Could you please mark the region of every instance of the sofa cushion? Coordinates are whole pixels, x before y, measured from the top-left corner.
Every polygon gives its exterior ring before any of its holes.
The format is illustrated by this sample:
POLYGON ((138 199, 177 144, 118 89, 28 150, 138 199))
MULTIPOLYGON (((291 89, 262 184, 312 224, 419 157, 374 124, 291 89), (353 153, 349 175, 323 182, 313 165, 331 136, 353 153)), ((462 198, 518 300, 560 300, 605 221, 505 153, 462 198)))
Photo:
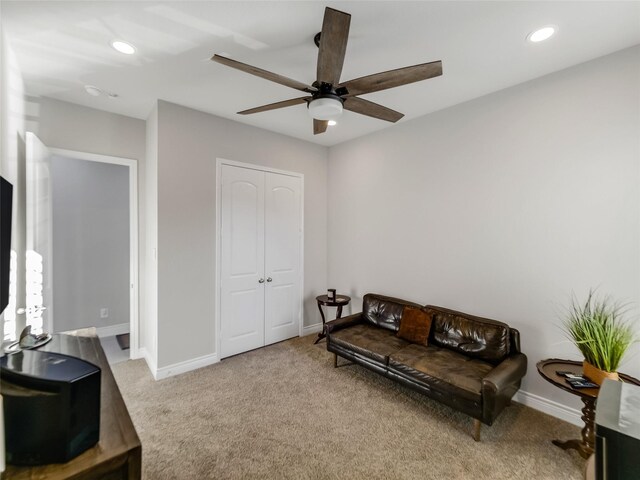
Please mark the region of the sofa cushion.
POLYGON ((372 359, 382 364, 387 365, 389 355, 401 349, 409 344, 409 342, 396 337, 393 331, 379 328, 369 324, 363 323, 346 328, 330 334, 330 342, 355 352, 361 355, 372 359))
POLYGON ((399 329, 397 333, 398 337, 413 343, 421 344, 426 346, 428 343, 428 339, 432 321, 432 315, 424 310, 408 306, 404 308, 399 329))
POLYGON ((510 354, 510 340, 509 327, 504 323, 451 310, 440 307, 429 306, 425 309, 433 315, 433 319, 429 343, 439 346, 446 347, 474 358, 497 364, 510 354))
POLYGON ((415 381, 421 382, 434 387, 438 386, 447 388, 451 391, 462 394, 466 397, 479 399, 481 395, 482 380, 494 367, 489 363, 481 360, 475 359, 449 349, 431 345, 427 346, 411 344, 389 356, 389 368, 401 373, 415 381))
POLYGON ((420 305, 410 302, 401 299, 374 294, 369 293, 364 296, 363 301, 363 315, 366 321, 383 328, 397 332, 399 328, 400 322, 403 312, 405 306, 409 306, 421 309, 420 305))

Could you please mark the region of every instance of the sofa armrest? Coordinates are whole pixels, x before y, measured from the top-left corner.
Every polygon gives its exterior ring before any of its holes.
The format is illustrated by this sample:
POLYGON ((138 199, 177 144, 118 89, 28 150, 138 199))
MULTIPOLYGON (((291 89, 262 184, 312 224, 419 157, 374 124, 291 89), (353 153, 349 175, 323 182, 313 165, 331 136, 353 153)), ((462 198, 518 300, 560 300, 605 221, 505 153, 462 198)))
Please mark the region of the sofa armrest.
POLYGON ((520 386, 521 379, 525 376, 527 369, 527 357, 522 352, 508 357, 485 376, 482 381, 483 419, 484 423, 490 425, 497 416, 510 402, 511 397, 516 393, 520 386))
POLYGON ((507 386, 520 380, 526 374, 527 366, 527 357, 522 352, 508 357, 485 376, 482 381, 482 385, 483 393, 488 390, 494 393, 498 393, 507 386))
POLYGON ((325 326, 327 335, 344 328, 346 328, 361 322, 363 317, 362 312, 345 317, 326 322, 325 326))

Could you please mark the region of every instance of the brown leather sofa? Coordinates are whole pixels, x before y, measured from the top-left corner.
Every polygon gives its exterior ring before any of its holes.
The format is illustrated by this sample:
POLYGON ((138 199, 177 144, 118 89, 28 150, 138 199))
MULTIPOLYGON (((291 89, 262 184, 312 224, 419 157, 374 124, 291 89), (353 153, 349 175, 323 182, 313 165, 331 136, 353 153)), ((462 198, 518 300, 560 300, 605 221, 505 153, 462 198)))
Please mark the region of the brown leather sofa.
POLYGON ((479 442, 481 423, 491 425, 519 388, 527 367, 527 358, 520 350, 519 332, 504 323, 434 306, 423 306, 399 299, 375 294, 364 295, 362 312, 327 323, 327 350, 335 354, 334 364, 337 368, 338 355, 394 380, 474 418, 474 439, 479 442), (411 343, 396 336, 405 305, 420 308, 432 314, 432 323, 427 346, 411 343))

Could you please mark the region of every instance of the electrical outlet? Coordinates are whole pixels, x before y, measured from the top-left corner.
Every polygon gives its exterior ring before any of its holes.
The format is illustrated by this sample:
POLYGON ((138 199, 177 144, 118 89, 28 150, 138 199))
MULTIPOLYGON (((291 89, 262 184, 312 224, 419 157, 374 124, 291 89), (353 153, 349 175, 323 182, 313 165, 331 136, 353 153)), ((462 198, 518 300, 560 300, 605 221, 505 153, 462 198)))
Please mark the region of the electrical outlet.
POLYGON ((109 314, 109 312, 108 308, 101 308, 100 311, 100 318, 108 318, 109 314))

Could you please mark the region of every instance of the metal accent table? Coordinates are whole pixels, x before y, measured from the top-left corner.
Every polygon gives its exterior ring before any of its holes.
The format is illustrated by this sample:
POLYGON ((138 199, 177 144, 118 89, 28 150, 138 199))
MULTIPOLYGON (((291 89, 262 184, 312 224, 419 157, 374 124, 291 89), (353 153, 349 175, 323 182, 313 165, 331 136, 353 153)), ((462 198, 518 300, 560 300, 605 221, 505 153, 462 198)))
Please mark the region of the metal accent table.
MULTIPOLYGON (((555 359, 546 359, 537 363, 537 369, 540 375, 546 380, 555 386, 567 392, 580 397, 584 405, 582 409, 582 419, 585 425, 581 432, 582 439, 574 439, 566 441, 552 440, 553 444, 565 450, 570 449, 575 449, 583 458, 587 459, 594 452, 595 438, 595 411, 599 388, 577 389, 572 388, 565 380, 565 378, 555 373, 557 371, 569 371, 579 374, 583 373, 582 366, 582 362, 569 360, 555 359)), ((620 380, 622 381, 640 386, 640 380, 624 374, 619 373, 620 380)))
POLYGON ((321 340, 326 337, 326 323, 325 316, 323 311, 322 306, 333 307, 337 307, 337 314, 336 319, 341 318, 342 314, 342 308, 350 303, 351 298, 349 296, 336 294, 335 300, 329 300, 328 295, 321 295, 316 297, 316 299, 321 316, 322 322, 322 329, 314 343, 315 345, 321 340))

